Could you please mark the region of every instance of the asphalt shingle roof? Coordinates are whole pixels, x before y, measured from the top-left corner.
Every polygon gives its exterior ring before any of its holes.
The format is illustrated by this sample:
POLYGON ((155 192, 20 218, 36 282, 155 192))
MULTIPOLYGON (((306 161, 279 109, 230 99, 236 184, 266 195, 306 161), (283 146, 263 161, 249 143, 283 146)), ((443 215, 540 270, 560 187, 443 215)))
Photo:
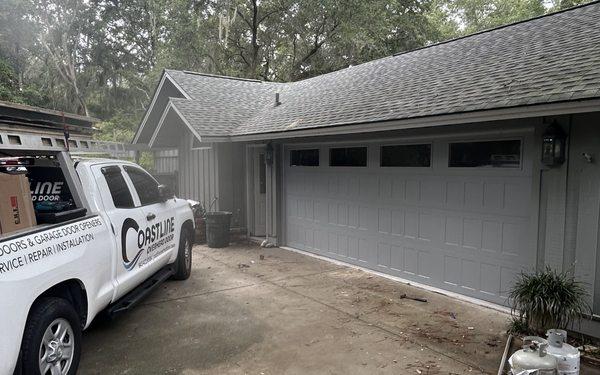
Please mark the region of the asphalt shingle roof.
POLYGON ((277 83, 243 80, 170 70, 166 73, 193 99, 171 99, 174 105, 201 136, 245 135, 401 119, 595 98, 600 98, 600 3, 593 3, 579 8, 515 24, 413 51, 384 58, 301 81, 289 83, 277 83), (275 92, 280 92, 281 105, 275 106, 275 92))

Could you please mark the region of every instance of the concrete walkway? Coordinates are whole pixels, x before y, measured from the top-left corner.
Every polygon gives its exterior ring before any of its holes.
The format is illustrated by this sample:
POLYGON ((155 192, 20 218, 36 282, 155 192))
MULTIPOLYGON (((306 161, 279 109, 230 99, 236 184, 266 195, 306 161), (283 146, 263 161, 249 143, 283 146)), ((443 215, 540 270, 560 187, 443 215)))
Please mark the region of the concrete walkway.
POLYGON ((496 373, 506 339, 504 332, 507 315, 496 311, 409 286, 357 270, 281 249, 262 249, 252 245, 237 245, 224 249, 211 249, 201 246, 195 246, 192 278, 184 282, 168 282, 140 306, 114 321, 97 324, 84 334, 81 374, 426 374, 455 374, 496 373), (426 298, 428 303, 399 298, 404 292, 409 296, 426 298))

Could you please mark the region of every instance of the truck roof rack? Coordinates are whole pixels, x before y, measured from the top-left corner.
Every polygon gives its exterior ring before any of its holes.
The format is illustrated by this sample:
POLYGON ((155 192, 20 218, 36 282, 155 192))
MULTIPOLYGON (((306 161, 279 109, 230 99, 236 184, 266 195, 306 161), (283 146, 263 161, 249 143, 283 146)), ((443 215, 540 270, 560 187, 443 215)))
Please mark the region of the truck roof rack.
POLYGON ((97 140, 75 136, 68 139, 68 140, 56 134, 32 134, 14 133, 6 131, 0 131, 0 153, 4 150, 18 151, 35 153, 60 152, 68 151, 72 154, 79 155, 108 155, 119 158, 132 158, 136 155, 134 149, 128 144, 123 143, 97 140))

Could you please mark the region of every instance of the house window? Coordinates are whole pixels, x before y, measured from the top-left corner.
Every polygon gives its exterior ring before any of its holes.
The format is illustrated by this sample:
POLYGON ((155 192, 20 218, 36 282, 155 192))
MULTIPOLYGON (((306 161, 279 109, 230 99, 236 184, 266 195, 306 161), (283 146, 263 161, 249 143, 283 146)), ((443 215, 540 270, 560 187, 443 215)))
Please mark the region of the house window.
POLYGON ((299 150, 290 150, 290 166, 319 166, 319 149, 303 149, 299 150))
POLYGON ((431 163, 431 144, 416 144, 412 145, 398 145, 382 146, 380 150, 381 154, 380 165, 383 167, 430 167, 431 163))
POLYGON ((329 166, 346 167, 367 167, 367 147, 347 147, 343 148, 330 148, 330 159, 329 166))
POLYGON ((521 151, 521 140, 503 140, 501 141, 461 142, 451 143, 449 151, 449 167, 477 167, 516 168, 520 167, 521 151))

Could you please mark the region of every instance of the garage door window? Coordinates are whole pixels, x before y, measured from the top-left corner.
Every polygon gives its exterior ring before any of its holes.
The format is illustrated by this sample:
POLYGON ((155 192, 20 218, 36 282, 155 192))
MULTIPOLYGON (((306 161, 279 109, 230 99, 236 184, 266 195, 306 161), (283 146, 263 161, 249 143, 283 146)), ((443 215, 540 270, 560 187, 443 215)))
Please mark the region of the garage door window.
POLYGON ((413 145, 399 145, 381 146, 381 156, 380 165, 383 167, 430 167, 431 163, 431 144, 415 144, 413 145))
POLYGON ((347 147, 343 148, 330 148, 330 166, 341 167, 367 167, 367 147, 347 147))
POLYGON ((290 166, 319 166, 319 149, 304 149, 300 150, 290 150, 290 166))
POLYGON ((449 159, 449 167, 482 167, 511 168, 516 168, 520 167, 521 151, 521 140, 503 140, 501 141, 461 142, 450 144, 449 159))

